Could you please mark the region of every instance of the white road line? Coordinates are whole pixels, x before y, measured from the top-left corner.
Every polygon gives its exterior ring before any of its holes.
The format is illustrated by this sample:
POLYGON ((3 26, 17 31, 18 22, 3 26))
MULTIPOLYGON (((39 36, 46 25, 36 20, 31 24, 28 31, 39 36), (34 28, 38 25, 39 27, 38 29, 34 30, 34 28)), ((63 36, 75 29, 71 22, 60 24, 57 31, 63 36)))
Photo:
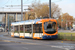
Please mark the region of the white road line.
POLYGON ((65 50, 69 50, 71 49, 65 48, 65 50))
POLYGON ((68 50, 68 48, 64 48, 61 46, 51 46, 51 47, 63 49, 68 50))
POLYGON ((74 49, 74 46, 52 46, 50 47, 59 48, 67 50, 74 49))
POLYGON ((58 46, 50 46, 55 48, 66 49, 61 46, 60 47, 58 46))

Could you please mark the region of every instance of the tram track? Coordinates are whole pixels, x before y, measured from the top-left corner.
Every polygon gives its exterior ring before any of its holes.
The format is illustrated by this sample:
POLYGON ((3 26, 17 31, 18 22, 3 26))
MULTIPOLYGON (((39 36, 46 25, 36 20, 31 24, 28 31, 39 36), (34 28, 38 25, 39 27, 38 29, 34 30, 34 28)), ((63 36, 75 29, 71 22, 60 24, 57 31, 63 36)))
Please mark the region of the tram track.
POLYGON ((56 48, 61 48, 62 49, 63 47, 65 50, 66 50, 66 48, 69 50, 70 50, 71 48, 70 49, 68 49, 68 46, 73 46, 72 48, 73 50, 74 49, 75 49, 75 48, 74 48, 73 47, 75 47, 75 46, 74 44, 75 44, 75 43, 72 44, 69 43, 65 44, 65 41, 64 43, 60 43, 62 42, 58 40, 39 40, 27 39, 15 38, 10 37, 8 36, 4 36, 8 34, 1 34, 0 37, 1 37, 0 40, 2 42, 7 42, 16 43, 23 44, 32 45, 45 46, 56 48), (66 45, 67 47, 64 48, 64 46, 66 45), (56 42, 56 43, 55 44, 55 42, 56 42), (62 47, 60 47, 60 46, 61 46, 62 47))

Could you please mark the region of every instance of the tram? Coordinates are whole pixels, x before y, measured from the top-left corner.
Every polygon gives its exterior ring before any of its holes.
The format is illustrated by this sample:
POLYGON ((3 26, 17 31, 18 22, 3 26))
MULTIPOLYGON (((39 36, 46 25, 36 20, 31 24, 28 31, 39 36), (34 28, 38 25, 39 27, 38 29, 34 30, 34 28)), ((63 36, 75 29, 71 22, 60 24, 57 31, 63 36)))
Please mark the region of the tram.
POLYGON ((53 39, 57 38, 58 34, 57 25, 57 21, 54 19, 36 19, 34 20, 29 20, 17 22, 12 22, 11 25, 11 36, 14 37, 26 38, 39 39, 53 39))

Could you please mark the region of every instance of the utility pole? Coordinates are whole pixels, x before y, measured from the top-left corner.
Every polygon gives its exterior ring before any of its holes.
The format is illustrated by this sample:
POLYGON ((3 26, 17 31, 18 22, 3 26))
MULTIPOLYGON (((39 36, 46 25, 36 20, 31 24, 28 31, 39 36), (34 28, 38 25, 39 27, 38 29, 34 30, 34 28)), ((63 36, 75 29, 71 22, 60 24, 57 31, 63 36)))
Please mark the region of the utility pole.
POLYGON ((8 15, 8 36, 9 34, 9 13, 8 15))
POLYGON ((63 12, 61 15, 61 31, 62 29, 63 24, 62 26, 63 19, 62 16, 63 18, 63 12))
POLYGON ((67 29, 67 19, 66 21, 66 31, 67 29))
POLYGON ((23 0, 21 0, 21 21, 23 21, 23 0))
POLYGON ((49 18, 51 18, 51 0, 49 0, 49 18))

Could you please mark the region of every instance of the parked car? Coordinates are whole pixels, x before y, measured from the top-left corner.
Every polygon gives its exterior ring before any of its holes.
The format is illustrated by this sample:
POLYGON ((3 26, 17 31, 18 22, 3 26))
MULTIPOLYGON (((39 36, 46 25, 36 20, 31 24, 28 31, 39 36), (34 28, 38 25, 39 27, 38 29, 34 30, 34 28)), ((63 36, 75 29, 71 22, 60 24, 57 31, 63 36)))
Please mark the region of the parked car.
POLYGON ((0 32, 4 32, 4 28, 2 27, 0 27, 0 32))

